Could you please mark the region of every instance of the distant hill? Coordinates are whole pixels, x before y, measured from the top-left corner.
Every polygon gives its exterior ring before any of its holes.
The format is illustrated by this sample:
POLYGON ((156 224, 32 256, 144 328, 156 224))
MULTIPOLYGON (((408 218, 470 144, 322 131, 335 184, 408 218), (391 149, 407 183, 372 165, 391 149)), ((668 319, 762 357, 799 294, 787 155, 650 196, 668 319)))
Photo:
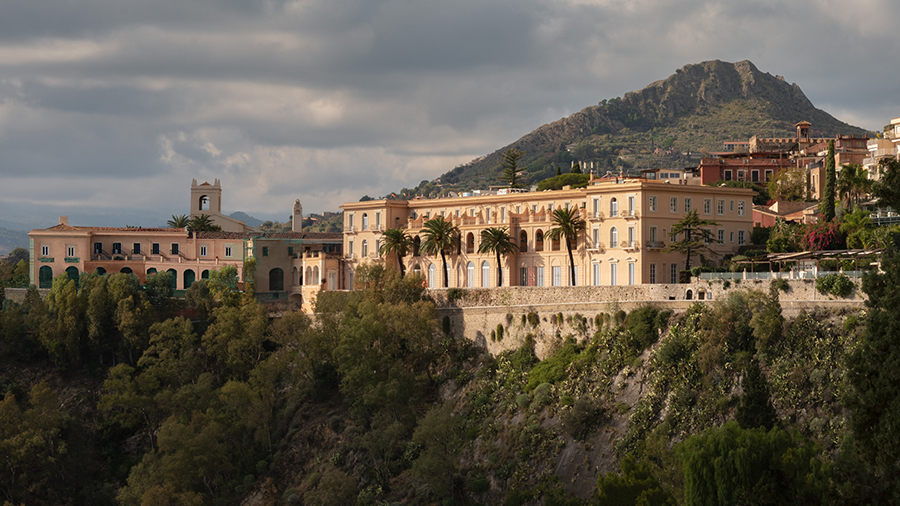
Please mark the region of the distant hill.
POLYGON ((645 168, 695 166, 703 153, 723 150, 724 141, 747 141, 753 134, 765 137, 786 137, 795 135, 795 123, 805 120, 812 123, 811 134, 815 136, 833 136, 837 134, 866 134, 865 130, 840 121, 812 104, 797 84, 790 84, 781 77, 762 72, 749 61, 730 63, 716 60, 684 66, 666 79, 654 82, 641 90, 591 106, 560 120, 542 126, 509 145, 448 172, 434 181, 421 184, 411 191, 432 196, 440 192, 481 188, 500 183, 500 154, 509 148, 520 149, 526 153, 519 166, 525 166, 525 183, 535 183, 555 174, 557 166, 567 173, 573 161, 592 163, 596 173, 645 168))
POLYGON ((231 217, 243 221, 246 225, 250 227, 255 228, 259 227, 263 222, 263 221, 253 217, 243 212, 235 212, 228 215, 231 217))
POLYGON ((4 256, 8 254, 17 247, 28 249, 29 245, 29 239, 26 231, 21 231, 9 230, 4 228, 0 228, 0 256, 4 256))

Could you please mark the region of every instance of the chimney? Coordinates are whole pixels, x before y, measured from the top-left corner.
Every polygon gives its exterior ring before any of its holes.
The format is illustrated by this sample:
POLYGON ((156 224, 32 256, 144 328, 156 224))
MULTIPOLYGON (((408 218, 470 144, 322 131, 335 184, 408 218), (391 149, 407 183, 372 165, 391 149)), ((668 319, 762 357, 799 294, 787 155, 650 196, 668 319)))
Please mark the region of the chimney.
POLYGON ((68 225, 68 217, 66 216, 59 216, 59 224, 62 225, 68 225))

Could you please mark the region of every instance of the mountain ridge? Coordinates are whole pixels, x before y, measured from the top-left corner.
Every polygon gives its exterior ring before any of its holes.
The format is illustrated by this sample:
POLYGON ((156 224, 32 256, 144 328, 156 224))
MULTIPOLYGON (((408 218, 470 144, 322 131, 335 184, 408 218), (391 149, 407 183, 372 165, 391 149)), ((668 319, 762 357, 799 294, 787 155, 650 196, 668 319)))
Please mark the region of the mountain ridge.
POLYGON ((435 180, 414 189, 417 193, 437 195, 444 191, 486 187, 500 182, 500 154, 508 149, 520 149, 526 153, 521 166, 525 168, 525 182, 531 184, 554 174, 557 166, 567 172, 572 161, 592 162, 600 170, 621 170, 694 164, 699 153, 721 150, 724 141, 745 141, 752 135, 787 137, 794 135, 794 125, 802 120, 812 122, 811 134, 815 136, 858 135, 868 133, 864 129, 850 125, 815 107, 796 83, 789 83, 782 77, 763 72, 748 60, 733 63, 711 60, 683 66, 666 78, 655 81, 639 90, 628 92, 622 98, 605 99, 568 116, 541 126, 508 145, 447 172, 435 180))

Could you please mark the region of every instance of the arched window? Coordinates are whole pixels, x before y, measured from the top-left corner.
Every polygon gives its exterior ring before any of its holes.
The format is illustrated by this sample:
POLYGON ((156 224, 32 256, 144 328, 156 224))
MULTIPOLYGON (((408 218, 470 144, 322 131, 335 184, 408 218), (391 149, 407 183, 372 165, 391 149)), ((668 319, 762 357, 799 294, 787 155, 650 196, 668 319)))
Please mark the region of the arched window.
POLYGON ((544 250, 544 236, 542 230, 538 229, 535 235, 535 252, 539 252, 544 250))
POLYGON ((195 279, 195 273, 192 269, 188 269, 183 272, 183 287, 186 291, 194 283, 195 279))
POLYGON ((319 270, 318 266, 314 266, 313 268, 312 277, 311 283, 317 285, 321 284, 321 279, 319 274, 319 270))
POLYGON ((158 272, 156 268, 149 268, 147 271, 147 275, 148 277, 157 273, 158 272))
POLYGON ((482 283, 481 287, 490 287, 490 267, 488 261, 483 261, 481 267, 482 283))
POLYGON ((457 269, 457 287, 463 287, 464 285, 464 275, 463 266, 460 264, 457 269))
POLYGON ((362 216, 362 230, 368 230, 368 217, 367 213, 363 213, 362 216))
POLYGON ((313 279, 312 270, 310 266, 309 265, 306 269, 306 273, 305 277, 306 281, 306 284, 310 285, 313 284, 313 279))
POLYGON ((523 230, 522 232, 521 230, 520 236, 519 251, 523 253, 526 253, 528 249, 527 246, 527 232, 523 230))
POLYGON ((475 238, 474 234, 470 232, 466 237, 466 254, 475 254, 475 238))
POLYGON ((280 268, 274 268, 269 271, 269 291, 284 291, 284 271, 280 268))
POLYGON ((610 248, 614 248, 618 247, 618 237, 617 228, 613 226, 610 230, 610 248))
POLYGON ((367 240, 364 239, 362 242, 362 252, 361 254, 364 258, 368 256, 368 244, 367 240))
POLYGON ((600 281, 601 266, 599 262, 592 263, 593 277, 593 285, 598 286, 601 284, 600 281))
POLYGON ((206 279, 208 280, 210 276, 209 270, 203 270, 201 274, 201 279, 206 279))
POLYGON ((292 269, 292 285, 296 286, 300 284, 299 281, 299 277, 298 270, 295 266, 292 269))
POLYGON ((428 268, 428 288, 433 289, 435 288, 435 277, 436 271, 435 266, 434 264, 430 264, 428 268))
POLYGON ((199 199, 198 206, 200 211, 210 210, 210 200, 208 196, 207 195, 203 195, 199 197, 199 199))
POLYGON ((170 286, 173 291, 178 289, 177 288, 177 271, 174 269, 169 269, 167 272, 170 278, 170 286))
POLYGON ((474 263, 470 261, 467 265, 467 287, 474 287, 474 283, 475 273, 474 263))
POLYGON ((71 266, 70 266, 65 271, 69 279, 73 280, 77 282, 79 278, 79 272, 77 267, 71 266))
POLYGON ((618 205, 617 198, 613 196, 610 200, 610 217, 614 217, 618 215, 618 205))
POLYGON ((420 252, 421 240, 419 236, 416 236, 413 240, 413 256, 419 256, 420 252))
POLYGON ((122 273, 129 274, 133 274, 133 270, 129 267, 125 266, 127 267, 121 267, 123 268, 119 271, 122 273))

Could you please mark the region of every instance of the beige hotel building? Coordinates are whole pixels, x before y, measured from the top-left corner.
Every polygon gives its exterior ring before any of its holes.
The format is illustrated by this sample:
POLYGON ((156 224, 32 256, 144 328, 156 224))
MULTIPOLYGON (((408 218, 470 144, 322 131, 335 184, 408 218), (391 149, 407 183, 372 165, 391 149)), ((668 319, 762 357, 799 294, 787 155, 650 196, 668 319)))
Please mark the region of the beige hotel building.
MULTIPOLYGON (((424 240, 420 233, 424 222, 440 214, 460 229, 460 246, 447 255, 450 287, 496 287, 496 255, 477 253, 482 230, 491 227, 506 227, 518 248, 517 252, 502 258, 503 284, 526 286, 565 286, 569 284, 569 262, 565 241, 552 241, 547 238, 553 209, 575 207, 586 222, 586 229, 573 247, 577 285, 617 285, 674 283, 685 264, 685 254, 663 251, 670 241, 670 229, 691 210, 696 210, 701 219, 714 221, 719 224, 710 228, 721 243, 709 245, 714 255, 704 254, 718 264, 724 255, 734 253, 749 240, 752 229, 752 190, 701 185, 678 171, 661 170, 650 174, 653 178, 625 178, 593 179, 586 188, 538 192, 499 191, 495 194, 405 201, 385 200, 347 203, 342 206, 344 213, 343 249, 345 261, 345 286, 353 286, 353 273, 357 265, 378 259, 382 233, 389 228, 402 228, 408 231, 416 244, 424 240)), ((441 288, 443 283, 440 256, 425 256, 415 246, 404 259, 408 272, 417 272, 425 277, 429 288, 441 288)), ((700 265, 699 256, 693 256, 691 265, 700 265)))

